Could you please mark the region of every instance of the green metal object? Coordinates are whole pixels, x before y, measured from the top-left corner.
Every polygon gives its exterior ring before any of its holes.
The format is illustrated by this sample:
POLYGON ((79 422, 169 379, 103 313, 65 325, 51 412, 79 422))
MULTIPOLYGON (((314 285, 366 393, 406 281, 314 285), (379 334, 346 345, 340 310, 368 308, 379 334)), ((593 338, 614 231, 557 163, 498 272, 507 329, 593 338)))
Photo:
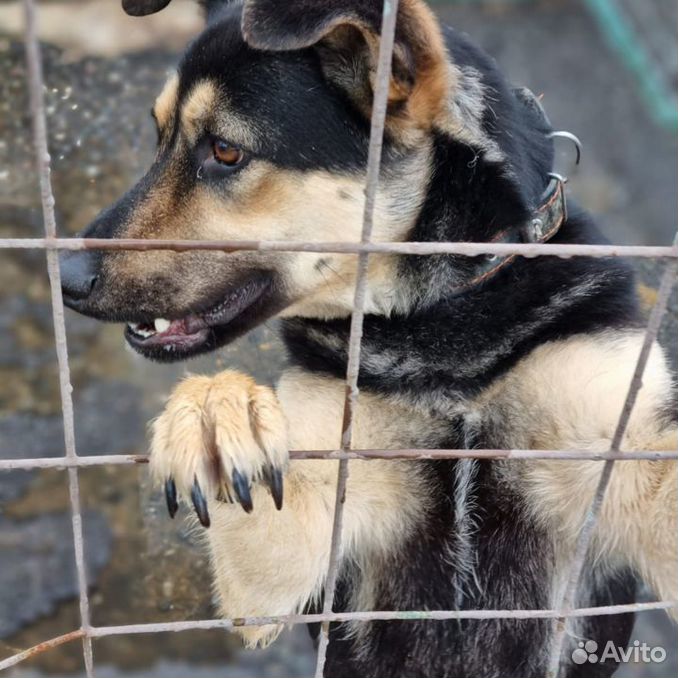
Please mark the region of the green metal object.
MULTIPOLYGON (((652 58, 646 45, 618 0, 581 0, 597 23, 606 41, 633 75, 637 83, 639 93, 646 105, 654 121, 661 126, 673 131, 678 130, 678 101, 659 65, 652 58)), ((487 6, 516 5, 526 5, 536 0, 428 0, 434 5, 483 5, 487 6)), ((649 3, 655 0, 641 0, 649 3)))
POLYGON ((665 82, 659 69, 654 63, 632 25, 614 0, 583 0, 597 22, 608 44, 615 50, 636 79, 641 93, 655 120, 660 124, 672 130, 678 129, 678 108, 675 97, 665 82))

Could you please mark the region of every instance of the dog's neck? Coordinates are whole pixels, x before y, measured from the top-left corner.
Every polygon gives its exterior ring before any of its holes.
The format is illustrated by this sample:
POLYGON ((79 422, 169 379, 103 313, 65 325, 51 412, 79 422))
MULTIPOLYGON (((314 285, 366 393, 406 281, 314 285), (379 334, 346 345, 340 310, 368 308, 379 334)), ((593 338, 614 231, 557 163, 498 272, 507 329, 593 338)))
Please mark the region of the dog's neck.
MULTIPOLYGON (((400 256, 391 280, 389 304, 372 303, 365 318, 359 382, 363 388, 415 398, 418 392, 439 393, 441 402, 472 396, 511 367, 538 344, 575 334, 631 325, 637 320, 638 308, 627 300, 634 299, 632 272, 624 262, 598 259, 517 258, 484 282, 459 293, 474 276, 476 265, 472 258, 453 255, 421 256, 400 256)), ((408 240, 415 242, 490 242, 508 228, 528 223, 548 187, 552 156, 548 151, 522 157, 519 149, 503 148, 505 157, 516 157, 511 163, 488 160, 480 151, 441 134, 435 139, 432 175, 426 198, 408 240)), ((283 331, 291 362, 304 369, 345 378, 350 316, 335 319, 291 318, 283 321, 283 331)), ((586 215, 572 208, 569 217, 556 234, 553 242, 600 242, 601 237, 586 215)), ((530 131, 536 145, 543 144, 544 134, 530 131)), ((518 131, 506 144, 520 141, 518 131)))
MULTIPOLYGON (((422 391, 435 391, 455 399, 469 397, 504 372, 540 343, 578 333, 604 331, 609 328, 633 325, 637 321, 638 308, 627 300, 633 298, 634 276, 629 267, 622 261, 578 258, 567 260, 549 258, 519 259, 485 285, 460 295, 439 294, 436 302, 409 313, 365 316, 362 343, 360 381, 362 387, 381 392, 412 394, 422 391)), ((345 377, 350 318, 328 320, 293 318, 283 321, 283 334, 291 362, 305 369, 341 378, 345 377)), ((570 218, 557 237, 557 242, 576 242, 597 240, 595 230, 584 216, 578 215, 570 218)), ((450 283, 445 264, 437 270, 432 261, 422 284, 438 279, 439 289, 450 283)), ((413 284, 414 278, 404 280, 404 284, 413 284)))

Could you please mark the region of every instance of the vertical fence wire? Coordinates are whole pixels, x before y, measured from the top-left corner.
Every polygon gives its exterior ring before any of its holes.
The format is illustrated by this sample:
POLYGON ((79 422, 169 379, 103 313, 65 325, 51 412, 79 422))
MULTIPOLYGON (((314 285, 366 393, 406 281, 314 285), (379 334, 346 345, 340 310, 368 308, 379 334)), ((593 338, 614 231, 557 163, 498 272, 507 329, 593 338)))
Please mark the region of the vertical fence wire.
MULTIPOLYGON (((554 620, 553 636, 547 674, 547 678, 557 678, 567 635, 567 613, 575 608, 578 586, 595 530, 599 520, 606 492, 609 485, 616 460, 610 459, 605 462, 593 497, 578 536, 567 584, 560 602, 556 609, 560 611, 561 616, 554 620)), ((651 312, 646 328, 644 339, 627 394, 610 447, 611 453, 620 453, 623 440, 639 393, 643 385, 643 375, 648 363, 651 351, 656 342, 660 327, 667 310, 671 292, 675 284, 678 273, 678 261, 672 260, 666 266, 660 285, 656 302, 651 312)), ((674 240, 674 245, 678 244, 678 232, 674 240)))
MULTIPOLYGON (((47 128, 44 100, 44 81, 42 67, 42 56, 37 34, 37 24, 34 0, 24 0, 25 28, 25 42, 30 106, 32 121, 37 170, 39 177, 45 236, 48 240, 56 238, 56 222, 50 174, 50 158, 48 149, 47 128)), ((73 460, 77 457, 75 442, 74 417, 64 313, 59 265, 58 250, 51 249, 46 252, 59 378, 66 458, 73 460)), ((90 627, 90 617, 84 547, 80 491, 77 466, 68 467, 69 494, 71 506, 75 561, 79 594, 79 603, 83 640, 83 652, 85 667, 88 678, 94 677, 92 642, 88 634, 90 627)))
MULTIPOLYGON (((382 151, 398 9, 398 0, 384 0, 376 77, 372 111, 365 189, 365 197, 361 243, 370 243, 374 222, 374 215, 381 163, 382 151)), ((353 430, 358 399, 358 381, 368 270, 368 252, 361 252, 358 256, 357 272, 348 346, 345 401, 342 427, 341 447, 345 452, 352 448, 353 430)), ((332 613, 340 562, 344 507, 349 469, 347 459, 342 459, 339 463, 329 563, 322 613, 327 614, 332 613)), ((326 620, 321 623, 315 678, 322 678, 324 669, 329 638, 330 622, 326 620)))

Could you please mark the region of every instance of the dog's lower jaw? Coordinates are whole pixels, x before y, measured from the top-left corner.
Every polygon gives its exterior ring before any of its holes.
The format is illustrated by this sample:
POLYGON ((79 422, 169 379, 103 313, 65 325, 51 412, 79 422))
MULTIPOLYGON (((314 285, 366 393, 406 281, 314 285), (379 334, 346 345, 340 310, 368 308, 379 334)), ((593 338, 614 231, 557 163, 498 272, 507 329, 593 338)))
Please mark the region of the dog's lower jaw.
POLYGON ((234 289, 219 303, 200 313, 190 313, 180 318, 169 320, 158 318, 153 321, 144 323, 126 323, 125 338, 132 348, 146 358, 160 362, 174 362, 184 360, 216 349, 232 341, 277 313, 286 303, 278 290, 271 274, 262 273, 252 277, 234 289))

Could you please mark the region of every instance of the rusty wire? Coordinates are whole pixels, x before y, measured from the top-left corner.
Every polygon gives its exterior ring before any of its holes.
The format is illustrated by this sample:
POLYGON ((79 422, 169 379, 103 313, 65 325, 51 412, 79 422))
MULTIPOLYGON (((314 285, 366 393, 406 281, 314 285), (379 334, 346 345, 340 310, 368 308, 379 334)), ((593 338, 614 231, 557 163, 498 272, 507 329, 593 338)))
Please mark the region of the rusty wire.
POLYGON ((169 251, 182 252, 195 250, 228 252, 245 251, 268 251, 355 254, 363 253, 425 256, 441 254, 453 254, 461 256, 502 256, 517 255, 529 258, 539 256, 606 258, 610 257, 661 258, 678 259, 678 246, 590 245, 586 244, 441 242, 353 242, 250 240, 194 240, 172 239, 111 239, 74 237, 53 239, 33 238, 0 238, 0 249, 31 249, 145 251, 169 251))
MULTIPOLYGON (((385 459, 414 461, 419 460, 470 459, 499 460, 582 460, 597 461, 620 460, 624 461, 637 460, 653 461, 678 460, 678 451, 661 451, 653 450, 616 452, 608 451, 559 450, 489 449, 456 450, 451 449, 353 449, 347 450, 293 450, 288 453, 291 460, 366 460, 385 459)), ((80 455, 75 458, 56 457, 0 459, 0 471, 44 469, 65 469, 73 466, 82 467, 145 464, 149 462, 149 454, 122 454, 120 455, 96 455, 84 456, 80 455)))
POLYGON ((4 670, 16 665, 26 660, 74 640, 87 638, 85 630, 81 628, 43 642, 11 656, 4 660, 0 661, 0 670, 4 670))
POLYGON ((671 247, 479 243, 371 243, 372 220, 378 183, 390 67, 398 0, 385 0, 371 131, 362 237, 360 242, 216 241, 57 238, 50 174, 40 48, 36 32, 34 0, 24 0, 29 91, 46 238, 27 239, 0 238, 0 249, 45 249, 51 293, 64 426, 65 457, 0 460, 0 470, 48 468, 67 469, 68 475, 82 627, 0 661, 0 671, 71 640, 82 639, 85 665, 88 677, 95 675, 91 639, 106 636, 218 628, 229 629, 252 625, 321 623, 321 636, 315 676, 322 677, 328 641, 329 623, 382 620, 524 619, 551 618, 555 626, 548 678, 557 676, 566 630, 566 619, 620 614, 678 607, 678 601, 575 608, 577 584, 616 460, 645 460, 678 459, 678 452, 620 451, 622 439, 642 383, 642 375, 667 306, 668 298, 678 271, 678 236, 671 247), (339 461, 331 546, 325 597, 322 613, 95 627, 90 624, 78 479, 78 468, 99 465, 145 464, 148 455, 78 456, 75 446, 72 396, 57 251, 87 249, 118 250, 170 250, 174 251, 209 250, 228 252, 243 250, 316 252, 359 254, 350 338, 341 450, 291 451, 291 459, 327 459, 339 461), (358 394, 358 376, 368 254, 454 254, 462 256, 499 255, 574 257, 607 257, 626 256, 670 259, 648 324, 645 339, 609 452, 573 450, 366 450, 352 449, 352 426, 358 394), (341 532, 349 459, 467 459, 557 459, 605 461, 595 494, 578 538, 568 584, 558 607, 538 610, 366 611, 334 613, 332 607, 341 553, 341 532))
MULTIPOLYGON (((375 86, 372 110, 366 177, 365 196, 361 244, 368 245, 372 235, 377 192, 381 167, 382 151, 390 82, 391 67, 399 0, 384 0, 375 86)), ((368 252, 362 250, 358 257, 357 271, 348 345, 346 388, 342 427, 341 448, 345 452, 351 449, 353 441, 353 429, 358 401, 358 382, 368 271, 368 252)), ((329 563, 322 610, 326 616, 332 613, 340 564, 343 515, 349 469, 349 458, 342 458, 339 463, 329 563)), ((330 622, 327 618, 321 622, 315 678, 323 678, 330 631, 330 622)))
MULTIPOLYGON (((228 619, 214 619, 90 627, 89 634, 92 638, 99 638, 124 635, 136 635, 165 632, 174 633, 195 630, 210 630, 214 629, 231 630, 242 627, 275 624, 306 624, 327 621, 336 622, 361 621, 419 621, 423 620, 446 621, 452 620, 543 619, 555 618, 560 613, 556 610, 513 610, 509 610, 415 611, 387 611, 304 614, 228 619)), ((665 610, 678 606, 678 601, 655 602, 581 608, 569 611, 568 616, 575 618, 604 616, 665 610)), ((83 637, 84 631, 80 629, 49 640, 27 649, 0 662, 0 671, 12 667, 24 660, 42 653, 57 646, 83 637)))
MULTIPOLYGON (((27 74, 37 172, 39 176, 44 227, 47 242, 56 238, 55 204, 51 185, 46 116, 43 93, 44 84, 40 46, 37 36, 35 5, 33 0, 24 0, 26 31, 26 50, 27 74)), ((65 322, 58 254, 57 250, 50 249, 46 252, 60 387, 60 392, 66 456, 70 461, 77 459, 75 440, 74 418, 65 322)), ((91 638, 88 634, 90 619, 79 482, 77 465, 68 466, 69 494, 71 506, 75 561, 79 594, 79 605, 83 638, 83 657, 88 678, 93 678, 93 658, 91 638)))

